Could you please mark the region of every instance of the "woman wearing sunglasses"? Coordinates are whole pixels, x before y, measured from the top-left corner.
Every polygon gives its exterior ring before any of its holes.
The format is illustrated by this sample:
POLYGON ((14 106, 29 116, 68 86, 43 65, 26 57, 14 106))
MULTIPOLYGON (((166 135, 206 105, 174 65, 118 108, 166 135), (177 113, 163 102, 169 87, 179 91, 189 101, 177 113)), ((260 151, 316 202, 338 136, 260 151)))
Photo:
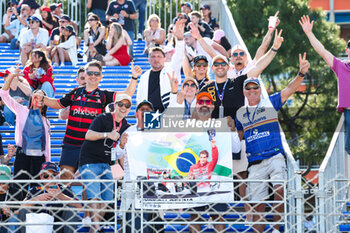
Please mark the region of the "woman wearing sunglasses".
POLYGON ((60 43, 53 48, 51 52, 51 56, 53 61, 57 66, 60 62, 62 67, 65 65, 65 61, 70 62, 72 62, 72 66, 76 66, 78 61, 77 56, 76 42, 76 38, 73 26, 72 25, 68 25, 64 27, 63 28, 62 34, 60 37, 60 43))
MULTIPOLYGON (((16 117, 15 139, 17 148, 16 153, 16 158, 14 164, 14 180, 25 180, 38 179, 38 175, 41 169, 41 165, 46 161, 50 161, 51 154, 50 153, 51 146, 50 145, 50 124, 46 116, 47 107, 43 105, 43 101, 38 98, 31 96, 29 100, 29 107, 24 106, 19 103, 9 95, 9 88, 14 78, 19 75, 20 71, 17 66, 16 72, 9 75, 3 87, 0 91, 0 96, 7 106, 15 113, 16 117)), ((20 199, 23 200, 27 193, 29 182, 22 184, 15 184, 19 187, 20 193, 20 199)), ((40 92, 42 96, 47 94, 41 90, 37 90, 33 93, 40 92)), ((30 183, 30 187, 35 184, 30 183)))
POLYGON ((196 103, 196 95, 198 91, 198 85, 197 81, 193 78, 192 77, 186 78, 184 80, 180 91, 177 90, 178 86, 178 79, 174 77, 174 73, 173 72, 172 77, 168 72, 169 81, 170 79, 171 90, 169 107, 168 108, 167 113, 169 113, 169 109, 172 109, 176 111, 176 115, 179 116, 179 115, 183 115, 182 119, 190 119, 196 103))
POLYGON ((86 28, 84 31, 84 38, 85 46, 87 49, 87 61, 91 61, 94 59, 101 61, 106 54, 107 52, 104 38, 105 38, 106 29, 105 28, 100 21, 99 17, 95 14, 89 14, 86 28))
POLYGON ((193 60, 194 64, 193 65, 193 69, 191 68, 190 63, 187 56, 185 56, 183 67, 183 71, 185 75, 186 78, 193 78, 197 81, 199 90, 210 80, 208 74, 208 68, 209 66, 207 57, 203 55, 198 55, 200 56, 196 56, 193 60))

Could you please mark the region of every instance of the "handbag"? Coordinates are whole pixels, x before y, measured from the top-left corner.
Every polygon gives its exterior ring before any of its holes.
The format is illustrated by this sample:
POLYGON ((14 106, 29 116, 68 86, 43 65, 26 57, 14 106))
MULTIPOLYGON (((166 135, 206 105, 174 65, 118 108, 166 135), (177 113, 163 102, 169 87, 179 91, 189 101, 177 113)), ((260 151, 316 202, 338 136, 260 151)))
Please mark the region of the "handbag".
POLYGON ((33 110, 35 109, 30 108, 29 113, 27 118, 22 132, 23 138, 22 148, 25 154, 31 156, 42 156, 45 149, 46 141, 44 124, 43 123, 40 111, 39 109, 33 110))
POLYGON ((26 232, 29 233, 52 233, 53 231, 53 229, 54 217, 46 213, 27 213, 26 216, 26 232), (29 225, 31 224, 41 224, 39 225, 29 225))

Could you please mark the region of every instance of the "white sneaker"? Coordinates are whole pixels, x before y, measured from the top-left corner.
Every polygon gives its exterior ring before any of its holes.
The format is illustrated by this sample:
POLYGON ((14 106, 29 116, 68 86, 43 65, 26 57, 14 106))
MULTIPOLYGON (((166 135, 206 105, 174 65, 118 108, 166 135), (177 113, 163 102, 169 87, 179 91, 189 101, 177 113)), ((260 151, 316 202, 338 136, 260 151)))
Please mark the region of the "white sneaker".
POLYGON ((82 219, 82 227, 90 227, 92 222, 91 218, 88 216, 82 219))
POLYGON ((138 33, 137 36, 137 40, 139 41, 143 40, 142 34, 140 33, 138 33))
POLYGON ((65 65, 66 64, 62 63, 61 62, 60 67, 64 67, 65 65))

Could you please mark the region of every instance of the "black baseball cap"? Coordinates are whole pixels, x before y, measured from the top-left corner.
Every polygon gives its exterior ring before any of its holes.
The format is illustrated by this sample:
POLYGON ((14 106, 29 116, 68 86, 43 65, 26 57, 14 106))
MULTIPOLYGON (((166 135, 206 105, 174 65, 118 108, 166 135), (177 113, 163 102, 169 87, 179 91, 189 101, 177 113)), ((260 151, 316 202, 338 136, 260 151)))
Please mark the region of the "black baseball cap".
POLYGON ((208 60, 206 56, 202 55, 200 55, 196 56, 193 60, 195 65, 198 61, 203 60, 207 62, 208 62, 208 60))
POLYGON ((152 110, 153 111, 154 110, 153 105, 152 103, 146 100, 144 100, 138 104, 136 110, 137 112, 138 110, 138 109, 142 107, 144 105, 148 105, 152 110))
POLYGON ((60 19, 61 20, 65 20, 69 22, 71 22, 71 18, 67 15, 62 15, 60 19))

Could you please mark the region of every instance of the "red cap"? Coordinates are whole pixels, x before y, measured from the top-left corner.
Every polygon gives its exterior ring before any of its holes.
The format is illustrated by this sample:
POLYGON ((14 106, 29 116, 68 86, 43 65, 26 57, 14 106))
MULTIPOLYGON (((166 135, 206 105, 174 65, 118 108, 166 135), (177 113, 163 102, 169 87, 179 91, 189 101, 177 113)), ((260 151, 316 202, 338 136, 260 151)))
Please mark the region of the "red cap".
POLYGON ((5 74, 11 74, 10 70, 8 69, 7 68, 4 72, 0 72, 0 77, 4 77, 5 74))
POLYGON ((207 92, 200 92, 197 96, 196 98, 197 102, 200 98, 204 96, 209 98, 212 102, 214 102, 213 97, 207 92))
POLYGON ((42 6, 44 7, 41 7, 41 11, 51 12, 51 11, 50 7, 46 6, 42 6))

